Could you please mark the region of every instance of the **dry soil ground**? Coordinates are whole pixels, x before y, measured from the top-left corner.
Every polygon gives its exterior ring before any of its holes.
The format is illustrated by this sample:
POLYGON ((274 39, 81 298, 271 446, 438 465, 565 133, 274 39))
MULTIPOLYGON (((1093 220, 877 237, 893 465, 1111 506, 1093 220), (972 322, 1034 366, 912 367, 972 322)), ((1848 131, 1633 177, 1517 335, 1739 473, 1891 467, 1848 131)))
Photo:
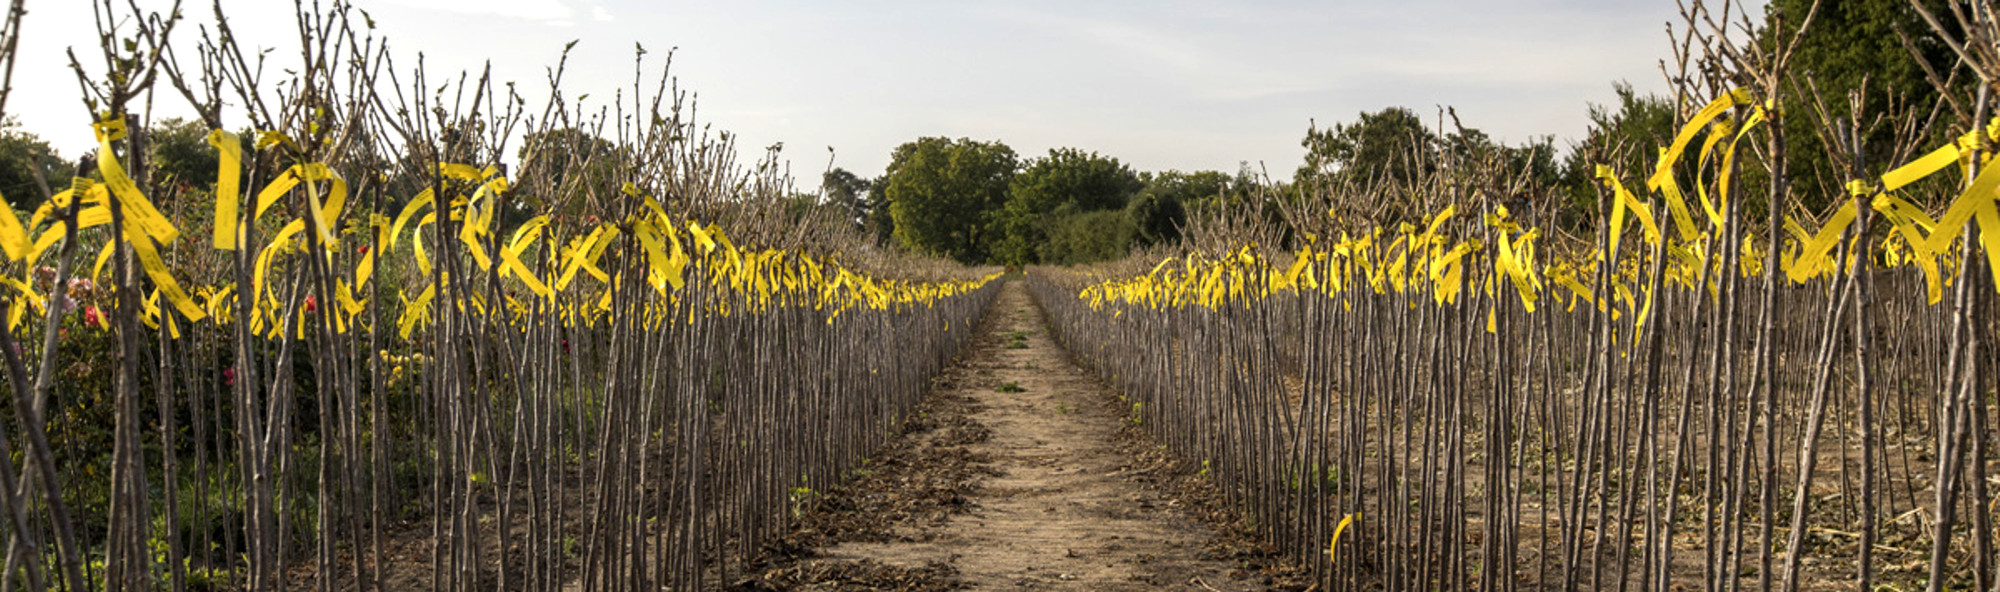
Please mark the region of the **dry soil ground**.
POLYGON ((1049 336, 1043 316, 1018 281, 1004 286, 979 333, 903 433, 847 485, 827 493, 771 565, 738 585, 739 589, 822 590, 1265 590, 1273 582, 1270 555, 1245 542, 1196 481, 1161 457, 1123 418, 1102 384, 1074 363, 1049 336))

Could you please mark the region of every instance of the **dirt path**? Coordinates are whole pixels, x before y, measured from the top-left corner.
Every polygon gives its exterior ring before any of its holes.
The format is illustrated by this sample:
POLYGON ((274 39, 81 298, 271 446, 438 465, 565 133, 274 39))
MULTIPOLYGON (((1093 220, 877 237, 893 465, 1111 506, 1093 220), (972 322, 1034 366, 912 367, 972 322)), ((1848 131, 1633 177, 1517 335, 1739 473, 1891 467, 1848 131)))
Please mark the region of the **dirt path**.
MULTIPOLYGON (((1073 363, 1049 336, 1041 313, 1018 280, 1005 285, 975 340, 945 380, 946 390, 932 395, 964 415, 935 419, 951 426, 909 435, 906 449, 970 459, 973 467, 957 473, 969 481, 960 489, 964 504, 955 511, 894 511, 894 504, 879 504, 890 516, 889 536, 832 538, 850 540, 815 550, 817 556, 791 568, 795 571, 839 575, 857 570, 920 575, 956 572, 953 584, 972 590, 1260 590, 1264 587, 1229 575, 1237 562, 1203 558, 1215 530, 1188 517, 1174 497, 1141 478, 1136 466, 1144 462, 1118 441, 1122 419, 1099 382, 1073 363), (962 437, 968 429, 981 437, 962 437)), ((892 477, 911 489, 938 489, 937 478, 892 477)), ((823 579, 794 589, 855 589, 823 579)))

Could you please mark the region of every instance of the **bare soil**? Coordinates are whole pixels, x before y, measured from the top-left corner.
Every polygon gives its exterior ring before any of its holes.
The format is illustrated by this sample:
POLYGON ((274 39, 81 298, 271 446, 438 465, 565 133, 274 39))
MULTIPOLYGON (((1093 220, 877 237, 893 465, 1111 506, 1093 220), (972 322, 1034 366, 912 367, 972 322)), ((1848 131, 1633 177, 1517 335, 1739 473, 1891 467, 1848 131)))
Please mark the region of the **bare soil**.
POLYGON ((772 549, 767 565, 735 585, 737 590, 1159 590, 1240 591, 1295 588, 1296 573, 1279 567, 1272 552, 1244 535, 1202 480, 1160 452, 1131 426, 1102 384, 1076 365, 1049 336, 1043 316, 1019 282, 1007 283, 957 366, 947 372, 905 431, 843 485, 822 493, 781 548, 772 549))

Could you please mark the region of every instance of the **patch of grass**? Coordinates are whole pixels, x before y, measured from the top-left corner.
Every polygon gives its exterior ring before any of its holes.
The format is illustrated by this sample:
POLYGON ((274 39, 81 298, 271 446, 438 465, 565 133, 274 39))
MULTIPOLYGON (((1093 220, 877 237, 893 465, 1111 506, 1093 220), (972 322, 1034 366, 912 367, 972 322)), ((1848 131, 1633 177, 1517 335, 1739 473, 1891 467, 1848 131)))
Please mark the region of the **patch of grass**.
POLYGON ((1027 336, 1032 335, 1032 332, 1026 331, 1012 331, 1008 333, 1008 342, 1006 349, 1024 349, 1028 348, 1026 341, 1027 336))
POLYGON ((1014 393, 1025 392, 1026 389, 1022 388, 1017 382, 1010 381, 1006 382, 1003 382, 994 389, 998 392, 1005 393, 1014 393))

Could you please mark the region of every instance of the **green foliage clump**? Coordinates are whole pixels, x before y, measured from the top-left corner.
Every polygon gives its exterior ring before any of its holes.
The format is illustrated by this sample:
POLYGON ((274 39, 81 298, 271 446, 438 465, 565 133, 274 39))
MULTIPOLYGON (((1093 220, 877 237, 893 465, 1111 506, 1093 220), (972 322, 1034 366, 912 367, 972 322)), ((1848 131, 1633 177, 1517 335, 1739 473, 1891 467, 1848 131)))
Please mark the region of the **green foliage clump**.
MULTIPOLYGON (((1817 113, 1822 106, 1831 120, 1846 121, 1852 110, 1848 95, 1855 93, 1864 102, 1864 119, 1885 114, 1889 121, 1928 120, 1933 105, 1939 110, 1938 125, 1924 126, 1915 137, 1899 138, 1899 125, 1873 125, 1864 130, 1864 167, 1878 167, 1908 158, 1897 153, 1909 142, 1928 147, 1949 140, 1964 129, 1948 123, 1971 121, 1970 104, 1957 102, 1954 97, 1969 96, 1977 78, 1962 72, 1952 74, 1958 60, 1949 46, 1938 39, 1910 0, 1847 0, 1820 3, 1794 54, 1792 69, 1807 77, 1823 98, 1816 104, 1803 88, 1779 95, 1790 162, 1788 172, 1794 195, 1807 211, 1822 212, 1834 197, 1844 199, 1848 163, 1830 158, 1817 113), (1950 95, 1942 95, 1924 70, 1926 65, 1940 76, 1953 76, 1950 95)), ((1759 43, 1790 42, 1814 3, 1809 0, 1775 0, 1766 5, 1765 28, 1759 31, 1759 43)), ((1938 0, 1921 0, 1927 10, 1949 22, 1952 7, 1938 0)))
MULTIPOLYGON (((1046 157, 1033 160, 1010 182, 1009 195, 1002 216, 1005 234, 995 252, 998 262, 1014 265, 1061 262, 1076 259, 1069 247, 1054 245, 1059 225, 1083 214, 1114 211, 1122 219, 1126 203, 1145 186, 1139 175, 1116 159, 1071 148, 1052 149, 1046 157)), ((1124 244, 1118 244, 1116 252, 1090 260, 1114 258, 1124 254, 1124 244)))
POLYGON ((1008 196, 1008 187, 1017 166, 1017 156, 1003 143, 928 137, 897 146, 881 184, 894 227, 893 235, 903 246, 922 252, 942 255, 963 263, 987 262, 997 239, 996 214, 1008 196))
POLYGON ((1665 146, 1672 141, 1675 112, 1671 101, 1667 97, 1636 92, 1630 83, 1621 81, 1612 85, 1618 101, 1616 105, 1590 104, 1588 114, 1591 122, 1587 135, 1565 159, 1561 176, 1561 205, 1553 221, 1558 226, 1569 229, 1587 228, 1596 221, 1600 188, 1594 178, 1596 164, 1606 164, 1627 176, 1642 175, 1649 171, 1656 146, 1665 146))
POLYGON ((880 179, 868 180, 837 168, 822 179, 821 205, 839 209, 841 217, 905 249, 948 256, 963 262, 1013 265, 1090 263, 1124 257, 1134 248, 1176 240, 1191 211, 1205 207, 1242 207, 1255 183, 1247 174, 1230 175, 1216 171, 1139 173, 1115 158, 1072 148, 1051 149, 1047 156, 1020 163, 1004 144, 929 137, 906 143, 896 148, 888 171, 880 179))
MULTIPOLYGON (((154 176, 161 185, 189 191, 211 189, 217 179, 219 159, 217 151, 206 141, 209 130, 202 121, 179 118, 166 118, 148 129, 148 149, 154 176)), ((247 134, 241 137, 255 137, 247 134)))
POLYGON ((16 207, 32 211, 45 200, 43 188, 36 178, 37 169, 55 192, 68 187, 68 179, 73 175, 73 167, 62 160, 48 142, 33 134, 20 131, 16 121, 10 119, 0 124, 0 194, 16 207))
POLYGON ((1037 250, 1040 263, 1069 265, 1115 259, 1125 256, 1135 242, 1137 227, 1125 210, 1104 210, 1075 213, 1059 210, 1047 225, 1047 239, 1037 250))
POLYGON ((1295 182, 1307 186, 1324 185, 1344 178, 1379 179, 1408 184, 1436 169, 1436 162, 1433 153, 1441 141, 1415 112, 1405 107, 1390 107, 1374 112, 1362 112, 1355 123, 1338 123, 1330 128, 1310 127, 1302 145, 1307 151, 1304 162, 1295 175, 1295 182))
POLYGON ((1156 174, 1141 174, 1146 186, 1127 204, 1126 212, 1132 221, 1136 246, 1143 246, 1173 242, 1179 239, 1181 228, 1186 225, 1189 212, 1204 203, 1219 203, 1244 192, 1247 185, 1219 171, 1186 172, 1170 170, 1156 174))

